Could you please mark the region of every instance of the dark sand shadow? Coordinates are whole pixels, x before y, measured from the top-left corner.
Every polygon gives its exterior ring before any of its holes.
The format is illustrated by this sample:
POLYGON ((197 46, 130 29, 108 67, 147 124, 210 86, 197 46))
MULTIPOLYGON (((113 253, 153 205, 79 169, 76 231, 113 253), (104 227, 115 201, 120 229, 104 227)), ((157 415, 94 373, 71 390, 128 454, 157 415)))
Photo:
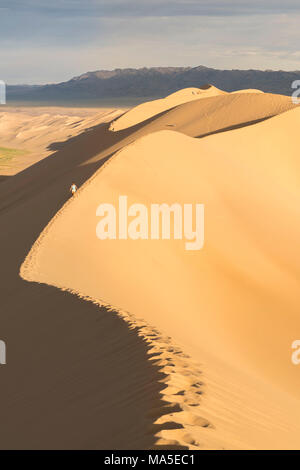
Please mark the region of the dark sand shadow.
POLYGON ((255 120, 249 121, 219 129, 214 131, 196 136, 196 138, 202 138, 213 135, 230 131, 239 129, 257 124, 270 119, 276 115, 271 115, 273 116, 269 116, 255 120))
MULTIPOLYGON (((1 175, 0 173, 0 183, 5 181, 9 179, 10 178, 12 177, 8 175, 1 175)), ((1 172, 1 167, 0 170, 1 172)))
POLYGON ((0 367, 0 449, 127 449, 152 448, 156 443, 154 420, 164 413, 164 404, 160 392, 165 386, 159 381, 165 378, 154 361, 148 361, 149 345, 117 315, 69 293, 50 286, 27 282, 20 278, 19 269, 34 242, 46 225, 70 196, 68 190, 72 181, 81 185, 94 173, 113 152, 135 137, 131 135, 132 130, 120 133, 109 133, 105 123, 74 138, 55 153, 18 174, 2 182, 0 186, 0 337, 7 344, 7 364, 0 367), (153 407, 159 411, 153 417, 153 407))

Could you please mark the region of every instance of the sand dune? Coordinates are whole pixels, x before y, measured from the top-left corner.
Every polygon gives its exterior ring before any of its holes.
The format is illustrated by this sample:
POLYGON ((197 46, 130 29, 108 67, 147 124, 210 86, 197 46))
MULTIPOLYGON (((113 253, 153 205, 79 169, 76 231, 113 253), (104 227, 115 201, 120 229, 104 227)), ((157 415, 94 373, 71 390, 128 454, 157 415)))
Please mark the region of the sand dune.
POLYGON ((164 112, 179 105, 184 103, 222 94, 226 94, 212 85, 208 85, 201 88, 187 88, 176 92, 162 99, 152 101, 141 104, 135 107, 116 120, 111 123, 110 130, 113 131, 119 131, 135 125, 147 120, 156 115, 164 112))
POLYGON ((108 109, 62 108, 57 107, 47 108, 42 107, 30 108, 23 108, 3 107, 2 105, 0 112, 0 146, 24 151, 19 157, 17 156, 8 162, 3 162, 0 157, 0 175, 13 175, 51 154, 55 150, 65 141, 79 134, 85 130, 101 123, 109 121, 123 112, 122 110, 108 109))
POLYGON ((300 384, 299 371, 291 362, 291 345, 300 328, 298 279, 300 266, 299 239, 299 156, 297 137, 300 120, 300 108, 287 111, 291 106, 289 98, 270 95, 241 93, 214 97, 183 104, 161 116, 129 137, 132 141, 103 166, 58 213, 41 235, 21 268, 21 275, 25 279, 66 289, 105 305, 113 305, 127 321, 139 328, 141 336, 149 342, 152 353, 160 352, 158 364, 165 375, 167 387, 162 392, 163 399, 176 407, 171 412, 158 417, 154 423, 167 426, 156 433, 157 445, 186 445, 191 448, 300 448, 300 384), (182 240, 98 240, 95 234, 97 220, 96 209, 101 202, 117 204, 119 195, 128 195, 129 203, 138 202, 147 205, 158 202, 205 203, 205 245, 203 251, 185 252, 182 240), (235 129, 200 139, 190 138, 229 129, 235 129), (183 427, 168 429, 170 420, 183 427), (175 130, 157 130, 171 124, 175 130), (252 123, 281 113, 263 122, 252 123), (151 134, 135 140, 143 134, 151 134))
POLYGON ((263 120, 282 113, 296 107, 289 97, 269 94, 238 94, 240 93, 217 96, 183 104, 167 112, 163 116, 158 116, 147 125, 147 132, 153 132, 164 129, 173 130, 180 132, 193 137, 201 137, 218 132, 222 132, 253 124, 263 120))
POLYGON ((157 440, 155 434, 163 429, 180 428, 180 424, 172 423, 154 425, 154 420, 173 410, 160 394, 167 377, 152 358, 149 345, 146 340, 138 335, 139 331, 135 324, 126 323, 115 313, 55 288, 25 281, 19 277, 19 269, 30 248, 45 226, 69 197, 69 188, 72 181, 82 184, 99 168, 111 153, 111 148, 121 146, 122 142, 117 135, 108 132, 108 124, 101 124, 69 141, 50 156, 14 176, 9 177, 0 184, 0 278, 0 323, 1 339, 7 343, 7 366, 1 366, 0 411, 0 449, 127 449, 154 448, 157 440))
POLYGON ((243 90, 238 90, 230 93, 233 93, 231 94, 244 93, 256 93, 260 94, 265 92, 262 91, 257 89, 241 89, 243 90))
MULTIPOLYGON (((146 129, 148 133, 164 129, 175 130, 194 137, 201 137, 212 133, 225 131, 252 124, 284 112, 295 107, 290 98, 286 96, 258 93, 232 93, 230 94, 223 94, 184 103, 173 108, 160 115, 153 116, 149 121, 143 121, 147 124, 146 129)), ((120 117, 119 120, 125 120, 130 111, 120 117)), ((145 134, 145 128, 141 131, 145 134)), ((145 119, 146 114, 143 114, 145 119)), ((135 131, 136 127, 132 129, 135 131)))

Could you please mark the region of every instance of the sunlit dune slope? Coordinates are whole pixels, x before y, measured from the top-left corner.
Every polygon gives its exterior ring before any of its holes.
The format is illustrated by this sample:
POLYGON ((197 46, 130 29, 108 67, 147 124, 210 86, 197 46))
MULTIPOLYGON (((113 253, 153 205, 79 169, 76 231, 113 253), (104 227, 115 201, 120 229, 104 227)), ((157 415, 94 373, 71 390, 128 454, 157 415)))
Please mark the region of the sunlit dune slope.
POLYGON ((190 136, 197 137, 201 137, 212 133, 230 130, 252 124, 292 109, 296 107, 292 102, 291 98, 286 96, 258 93, 238 93, 217 96, 192 102, 185 103, 159 116, 147 125, 147 132, 153 132, 159 130, 166 129, 178 131, 190 136))
MULTIPOLYGON (((144 319, 172 337, 195 360, 205 363, 211 371, 218 371, 217 383, 226 382, 225 390, 230 390, 234 379, 240 390, 247 389, 247 394, 225 403, 219 400, 215 385, 211 385, 201 405, 216 426, 216 433, 239 436, 242 442, 232 441, 232 446, 287 448, 300 445, 299 429, 300 379, 299 370, 291 362, 291 346, 300 329, 299 304, 300 252, 299 248, 300 226, 300 160, 297 138, 300 121, 300 109, 296 109, 254 125, 198 140, 174 131, 161 131, 140 139, 118 153, 84 185, 75 198, 65 205, 39 238, 21 269, 21 275, 26 279, 65 288, 118 307, 144 319), (96 236, 96 210, 100 203, 112 203, 117 208, 119 195, 128 195, 128 205, 138 202, 150 207, 150 203, 205 203, 205 245, 201 251, 185 251, 184 240, 99 240, 96 236), (258 389, 267 400, 263 407, 256 399, 258 389), (210 400, 214 402, 214 408, 208 408, 210 400)), ((264 95, 251 95, 251 99, 261 99, 264 95)), ((240 99, 248 96, 241 94, 231 98, 240 99)))
POLYGON ((230 93, 233 93, 231 94, 244 93, 256 93, 260 94, 264 93, 263 91, 256 89, 240 89, 242 90, 238 90, 230 93))
POLYGON ((113 131, 118 131, 135 125, 172 108, 184 103, 226 93, 211 85, 207 85, 202 88, 186 88, 173 93, 165 98, 143 103, 133 108, 116 120, 111 123, 110 130, 113 131))

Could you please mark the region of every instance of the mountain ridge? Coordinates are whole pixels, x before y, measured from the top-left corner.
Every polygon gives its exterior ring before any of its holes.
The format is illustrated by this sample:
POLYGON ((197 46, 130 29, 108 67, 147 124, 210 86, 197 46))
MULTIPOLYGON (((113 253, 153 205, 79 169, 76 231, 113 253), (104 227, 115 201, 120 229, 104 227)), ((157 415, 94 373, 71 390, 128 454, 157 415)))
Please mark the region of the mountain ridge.
POLYGON ((196 67, 147 67, 136 69, 132 68, 108 70, 101 70, 86 72, 67 81, 54 84, 23 86, 25 85, 13 85, 7 87, 7 98, 13 100, 75 100, 129 97, 162 97, 186 87, 200 87, 209 83, 225 91, 229 92, 241 89, 257 88, 267 93, 290 95, 293 91, 291 86, 294 81, 300 79, 300 71, 289 71, 257 70, 253 69, 245 70, 234 69, 230 70, 224 70, 211 68, 200 65, 196 67))

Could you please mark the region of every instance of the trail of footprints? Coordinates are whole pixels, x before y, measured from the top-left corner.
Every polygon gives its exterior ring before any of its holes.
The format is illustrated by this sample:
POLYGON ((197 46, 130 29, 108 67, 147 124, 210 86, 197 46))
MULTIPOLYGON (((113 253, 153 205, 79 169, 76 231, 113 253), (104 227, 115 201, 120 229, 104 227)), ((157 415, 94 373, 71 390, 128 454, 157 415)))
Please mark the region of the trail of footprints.
POLYGON ((201 416, 201 402, 202 396, 205 392, 205 385, 202 380, 202 372, 196 364, 185 354, 177 347, 173 345, 172 338, 161 334, 158 330, 149 326, 141 319, 137 319, 127 312, 117 312, 130 324, 130 328, 136 330, 151 347, 149 354, 149 360, 154 361, 157 366, 159 366, 164 377, 161 381, 165 386, 161 392, 162 398, 165 403, 165 405, 152 410, 152 417, 156 419, 150 432, 157 431, 155 434, 157 440, 155 448, 187 447, 191 449, 197 449, 201 448, 201 444, 195 435, 200 433, 195 431, 200 428, 209 432, 213 429, 213 425, 208 420, 201 416))
POLYGON ((100 306, 105 306, 107 310, 117 314, 127 322, 130 329, 134 330, 150 345, 149 360, 154 362, 160 369, 164 378, 159 381, 164 385, 161 393, 164 406, 160 399, 157 408, 153 407, 150 414, 154 424, 148 431, 155 434, 157 440, 154 448, 161 448, 166 449, 179 448, 200 449, 202 445, 198 438, 199 430, 210 432, 214 428, 213 424, 201 415, 201 402, 202 396, 205 392, 205 385, 202 380, 202 372, 199 367, 188 355, 184 354, 180 348, 175 346, 171 337, 162 334, 157 329, 150 326, 142 319, 137 318, 128 312, 115 308, 99 299, 94 299, 68 288, 60 288, 100 306))

